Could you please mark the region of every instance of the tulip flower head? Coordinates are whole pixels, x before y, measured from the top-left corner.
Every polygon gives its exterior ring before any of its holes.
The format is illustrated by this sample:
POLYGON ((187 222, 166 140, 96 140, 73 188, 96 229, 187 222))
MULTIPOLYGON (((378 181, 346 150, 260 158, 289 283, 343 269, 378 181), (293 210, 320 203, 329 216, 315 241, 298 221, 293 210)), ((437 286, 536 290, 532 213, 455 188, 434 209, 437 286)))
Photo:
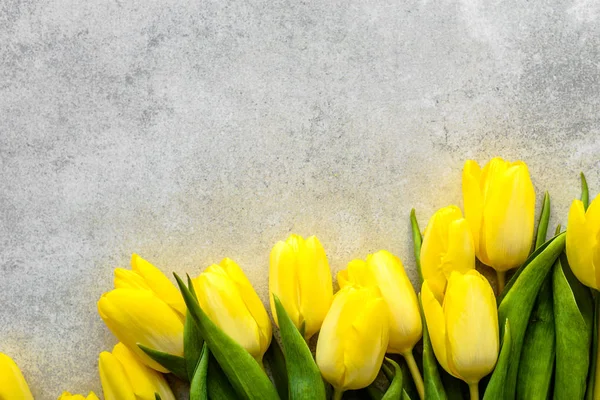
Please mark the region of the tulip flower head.
POLYGON ((475 253, 473 240, 470 228, 467 220, 463 218, 462 213, 457 206, 448 206, 439 210, 431 217, 424 234, 420 255, 421 268, 423 279, 427 281, 429 287, 434 293, 438 299, 442 299, 446 288, 447 280, 453 270, 463 273, 475 268, 475 253))
POLYGON ((277 317, 274 304, 273 295, 277 296, 293 322, 299 330, 304 325, 304 337, 308 339, 318 332, 321 326, 333 299, 333 291, 331 273, 325 252, 322 245, 316 237, 312 236, 305 240, 300 235, 291 235, 285 242, 281 241, 277 242, 271 251, 270 258, 269 285, 271 310, 277 324, 277 317))
POLYGON ((112 352, 102 352, 99 357, 99 372, 105 400, 155 400, 155 393, 160 395, 162 400, 176 400, 173 394, 162 374, 146 366, 128 347, 121 343, 119 343, 114 347, 112 352))
POLYGON ((472 231, 476 255, 480 261, 501 273, 520 266, 527 258, 532 247, 534 231, 535 192, 526 163, 521 161, 507 162, 500 158, 493 158, 482 170, 475 161, 469 160, 465 163, 463 174, 463 195, 465 215, 472 231))
POLYGON ((437 359, 442 367, 449 373, 475 387, 479 381, 493 370, 497 360, 499 348, 499 329, 495 295, 488 281, 476 270, 472 269, 463 274, 454 270, 450 275, 442 305, 438 300, 431 289, 427 280, 424 281, 421 292, 423 308, 433 349, 437 359))
POLYGON ((591 203, 586 211, 583 204, 580 200, 574 200, 569 211, 566 235, 566 251, 570 267, 577 278, 585 285, 596 290, 600 290, 600 196, 597 196, 591 203))
POLYGON ((364 388, 374 381, 381 367, 388 344, 389 327, 388 323, 389 313, 387 305, 376 287, 365 287, 347 286, 340 290, 334 297, 332 305, 325 318, 319 336, 316 351, 316 362, 324 378, 335 387, 336 392, 342 392, 346 390, 364 388))
POLYGON ((15 399, 24 400, 34 400, 27 383, 20 370, 14 361, 8 356, 0 352, 0 400, 11 400, 15 399))
POLYGON ((87 397, 83 395, 77 394, 74 395, 68 392, 63 392, 59 398, 57 399, 60 400, 99 400, 99 398, 94 394, 96 393, 90 392, 87 396, 87 397))
POLYGON ((231 259, 226 258, 218 264, 213 264, 193 280, 193 285, 198 298, 199 305, 212 321, 250 353, 256 360, 261 360, 270 344, 272 336, 272 329, 270 320, 263 304, 240 267, 231 259))

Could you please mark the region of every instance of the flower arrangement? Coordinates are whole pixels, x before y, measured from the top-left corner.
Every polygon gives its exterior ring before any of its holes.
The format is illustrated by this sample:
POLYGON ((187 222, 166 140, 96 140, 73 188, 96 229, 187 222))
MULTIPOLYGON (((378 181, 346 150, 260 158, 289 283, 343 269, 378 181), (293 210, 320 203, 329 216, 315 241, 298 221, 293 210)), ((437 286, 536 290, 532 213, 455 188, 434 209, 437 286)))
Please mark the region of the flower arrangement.
MULTIPOLYGON (((600 399, 600 374, 598 336, 600 301, 600 196, 590 203, 587 184, 582 173, 582 198, 571 203, 566 233, 558 226, 553 237, 546 241, 550 214, 550 197, 546 192, 536 227, 534 214, 536 197, 526 164, 494 158, 482 168, 474 161, 466 161, 463 171, 463 211, 452 204, 433 213, 424 232, 420 230, 414 209, 410 215, 416 265, 420 280, 415 291, 400 258, 385 249, 352 261, 338 273, 336 294, 325 248, 317 238, 294 235, 275 244, 270 255, 269 280, 269 302, 271 317, 239 265, 228 257, 193 278, 175 276, 177 287, 157 268, 134 253, 130 269, 115 269, 114 288, 98 300, 98 314, 119 342, 111 351, 99 354, 99 374, 105 400, 163 400, 176 399, 163 374, 171 374, 188 384, 190 400, 223 399, 422 399, 600 399), (493 286, 478 270, 478 263, 493 268, 497 278, 493 286)), ((0 399, 33 399, 26 381, 13 359, 0 353, 0 399)), ((96 394, 76 395, 64 392, 59 400, 98 400, 96 394)))

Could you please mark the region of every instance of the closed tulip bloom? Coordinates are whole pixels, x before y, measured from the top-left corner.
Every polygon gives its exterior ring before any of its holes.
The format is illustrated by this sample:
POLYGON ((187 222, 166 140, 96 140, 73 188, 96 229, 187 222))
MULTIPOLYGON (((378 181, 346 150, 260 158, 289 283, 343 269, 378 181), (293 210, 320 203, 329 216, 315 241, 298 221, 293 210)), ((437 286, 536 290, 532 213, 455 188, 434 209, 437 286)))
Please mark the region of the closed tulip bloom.
POLYGON ((183 356, 183 332, 184 326, 182 316, 161 299, 153 291, 125 288, 119 288, 104 294, 98 302, 98 310, 101 317, 113 334, 140 358, 147 366, 164 373, 168 372, 165 368, 149 357, 138 347, 138 343, 150 348, 178 356, 183 356))
POLYGON ((463 273, 475 268, 475 253, 473 240, 470 228, 467 220, 463 218, 461 210, 455 206, 448 206, 439 210, 431 217, 424 234, 420 255, 421 268, 423 279, 427 281, 430 289, 441 299, 446 288, 447 280, 453 270, 463 273))
POLYGON ((333 299, 332 277, 325 251, 317 238, 312 236, 305 240, 300 235, 291 235, 285 242, 281 241, 277 242, 271 251, 270 258, 269 285, 271 310, 277 324, 277 317, 274 304, 273 295, 277 296, 296 327, 300 329, 304 324, 304 337, 308 339, 318 332, 321 326, 333 299))
POLYGON ((240 267, 231 259, 226 258, 217 265, 213 264, 192 281, 198 298, 199 305, 212 321, 243 347, 256 359, 260 362, 272 339, 272 329, 270 320, 263 304, 240 267))
POLYGON ((316 362, 324 378, 335 387, 334 399, 340 399, 343 391, 363 388, 371 384, 375 379, 381 367, 388 343, 389 327, 388 323, 389 315, 388 308, 377 287, 365 287, 347 286, 337 293, 323 323, 319 336, 316 351, 316 362))
POLYGON ((113 349, 112 353, 108 352, 102 352, 99 357, 99 372, 105 400, 155 400, 155 393, 159 394, 162 400, 176 400, 164 377, 161 374, 145 365, 139 359, 128 347, 119 342, 113 349))
POLYGON ((465 215, 472 231, 476 255, 480 261, 496 270, 498 275, 499 286, 503 287, 505 271, 518 267, 526 260, 532 247, 534 231, 535 192, 526 163, 521 161, 507 162, 500 158, 493 158, 482 170, 475 161, 469 160, 465 163, 463 174, 463 195, 465 215))
POLYGON ((185 316, 186 312, 186 307, 182 295, 172 282, 156 267, 136 254, 133 254, 131 260, 131 270, 120 268, 116 268, 114 282, 115 288, 143 289, 152 291, 162 300, 182 315, 185 316))
POLYGON ((0 352, 0 400, 11 400, 15 399, 24 400, 34 400, 27 383, 20 370, 14 361, 8 356, 0 352))
POLYGON ((600 290, 600 196, 597 196, 591 203, 585 212, 583 204, 580 200, 573 201, 569 211, 566 235, 566 251, 570 267, 577 278, 585 285, 596 290, 600 290))
POLYGON ((63 392, 59 398, 57 399, 60 400, 99 400, 99 398, 94 394, 96 393, 91 392, 85 397, 84 395, 76 394, 74 395, 68 392, 63 392))
POLYGON ((466 382, 470 386, 472 397, 477 397, 477 383, 494 369, 497 360, 499 347, 499 329, 495 295, 488 281, 477 270, 471 270, 464 274, 455 271, 451 273, 443 300, 442 305, 429 287, 428 281, 424 281, 421 294, 424 312, 433 349, 437 359, 442 367, 453 376, 466 382))

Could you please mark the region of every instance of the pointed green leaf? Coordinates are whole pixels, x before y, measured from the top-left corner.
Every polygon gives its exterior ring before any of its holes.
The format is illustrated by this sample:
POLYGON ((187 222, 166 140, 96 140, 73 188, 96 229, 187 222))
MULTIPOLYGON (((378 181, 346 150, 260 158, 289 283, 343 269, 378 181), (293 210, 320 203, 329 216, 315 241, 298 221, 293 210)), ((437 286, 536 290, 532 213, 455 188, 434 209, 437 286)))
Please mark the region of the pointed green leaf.
POLYGON ((288 378, 284 355, 279 344, 273 336, 270 346, 265 354, 264 361, 266 366, 270 372, 275 386, 281 399, 283 400, 287 400, 289 391, 288 386, 288 378))
POLYGON ((392 367, 391 368, 384 364, 384 368, 386 367, 392 369, 388 373, 394 376, 393 377, 387 390, 382 398, 384 400, 392 400, 400 398, 403 390, 403 377, 402 372, 398 364, 391 359, 386 357, 384 362, 388 364, 392 367))
MULTIPOLYGON (((189 312, 187 312, 184 327, 184 357, 186 361, 186 367, 188 375, 188 381, 191 382, 195 374, 195 370, 200 358, 203 347, 204 341, 192 317, 189 312)), ((193 284, 188 275, 188 287, 194 298, 197 299, 193 284)))
POLYGON ((446 392, 438 369, 438 363, 433 350, 426 321, 423 312, 421 299, 421 295, 419 292, 419 299, 423 329, 422 339, 423 345, 423 374, 425 398, 435 400, 446 400, 447 398, 446 392))
POLYGON ((207 379, 210 354, 208 347, 205 342, 202 348, 201 355, 198 365, 195 369, 195 373, 191 381, 190 388, 190 400, 208 400, 207 379))
POLYGON ((508 372, 514 350, 513 346, 512 327, 506 318, 504 326, 504 333, 502 345, 496 366, 484 394, 483 400, 492 400, 513 399, 515 396, 507 392, 506 381, 508 377, 508 372))
POLYGON ((403 390, 402 393, 402 400, 411 400, 411 398, 407 391, 405 390, 403 390))
POLYGON ((279 399, 277 392, 267 376, 258 363, 246 350, 214 324, 201 308, 191 292, 186 286, 178 275, 174 274, 188 309, 196 324, 201 335, 204 339, 215 358, 222 368, 235 390, 242 398, 263 400, 268 399, 279 399))
POLYGON ((585 400, 594 400, 594 392, 599 390, 595 387, 595 383, 598 365, 597 366, 598 358, 598 330, 600 307, 600 296, 599 291, 593 290, 594 304, 594 314, 592 338, 592 348, 590 360, 590 371, 589 369, 585 400))
POLYGON ((276 295, 273 295, 276 312, 279 325, 288 375, 289 393, 289 399, 293 400, 300 399, 325 399, 326 395, 321 374, 312 356, 312 354, 305 340, 293 323, 276 295))
POLYGON ((160 395, 157 393, 155 393, 155 400, 162 400, 160 395))
POLYGON ((554 266, 553 281, 554 306, 556 337, 556 366, 555 370, 554 399, 581 399, 585 396, 590 354, 591 341, 593 326, 593 304, 588 290, 574 277, 566 264, 560 258, 554 266))
POLYGON ((413 245, 415 260, 416 265, 419 278, 419 284, 422 284, 423 278, 421 267, 420 258, 420 254, 422 242, 422 237, 416 217, 415 209, 413 208, 410 214, 411 227, 412 229, 413 245))
POLYGON ((524 339, 517 380, 517 398, 525 400, 538 398, 543 399, 549 398, 551 393, 551 386, 555 361, 555 327, 552 290, 552 277, 549 273, 542 285, 528 325, 524 339))
POLYGON ((211 354, 209 358, 209 362, 207 378, 207 387, 209 398, 211 400, 230 400, 239 398, 219 365, 211 354))
POLYGON ((547 191, 544 195, 542 210, 541 210, 537 231, 535 245, 535 249, 541 246, 546 240, 547 233, 550 215, 550 197, 547 191))
POLYGON ((584 206, 584 210, 588 210, 587 209, 589 205, 589 191, 587 182, 585 176, 583 172, 580 173, 581 181, 581 200, 584 206))
POLYGON ((187 381, 188 378, 185 359, 182 357, 155 350, 138 343, 138 347, 143 351, 151 358, 158 363, 182 380, 187 381))
MULTIPOLYGON (((562 233, 545 243, 537 249, 531 255, 508 283, 499 299, 499 307, 498 311, 499 321, 510 320, 512 349, 511 358, 505 384, 505 391, 506 397, 511 399, 515 397, 517 377, 523 341, 531 313, 540 288, 543 282, 554 263, 565 247, 565 234, 562 233)), ((504 332, 504 327, 500 325, 500 336, 502 339, 504 332)), ((498 374, 497 369, 492 374, 498 374)))

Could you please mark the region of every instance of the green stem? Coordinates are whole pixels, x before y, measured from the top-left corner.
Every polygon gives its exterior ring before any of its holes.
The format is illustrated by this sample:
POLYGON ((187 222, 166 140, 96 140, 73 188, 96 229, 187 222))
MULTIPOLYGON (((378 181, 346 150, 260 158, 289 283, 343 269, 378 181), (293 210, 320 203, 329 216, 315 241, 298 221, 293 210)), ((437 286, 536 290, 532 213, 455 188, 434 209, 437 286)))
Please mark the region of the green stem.
POLYGON ((479 400, 479 393, 478 382, 474 383, 470 383, 469 386, 470 396, 470 400, 479 400))
POLYGON ((496 271, 497 276, 498 292, 498 296, 503 292, 505 284, 505 281, 506 271, 496 271))
POLYGON ((424 400, 424 385, 422 377, 415 360, 411 350, 406 352, 402 354, 406 361, 414 383, 418 393, 421 400, 424 400))
MULTIPOLYGON (((593 398, 595 400, 600 400, 600 345, 597 344, 596 352, 595 373, 594 379, 593 398)), ((600 303, 598 300, 599 293, 595 292, 596 297, 595 306, 595 321, 597 325, 596 328, 596 335, 600 335, 600 303)), ((595 337, 591 339, 597 343, 598 343, 599 337, 595 337)))
POLYGON ((343 390, 342 390, 335 388, 334 387, 333 397, 332 395, 332 400, 341 400, 343 395, 343 390))

